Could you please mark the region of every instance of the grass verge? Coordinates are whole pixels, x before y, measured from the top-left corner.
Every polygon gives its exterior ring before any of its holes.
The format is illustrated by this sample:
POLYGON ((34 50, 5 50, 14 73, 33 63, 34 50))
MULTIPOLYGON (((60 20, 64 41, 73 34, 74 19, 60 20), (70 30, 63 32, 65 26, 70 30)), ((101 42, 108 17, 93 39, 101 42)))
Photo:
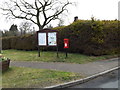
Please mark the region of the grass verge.
POLYGON ((68 58, 65 58, 65 53, 59 52, 59 58, 56 57, 56 52, 51 52, 49 51, 45 52, 41 52, 41 57, 38 57, 38 52, 36 51, 29 51, 13 50, 3 50, 3 55, 8 58, 9 58, 14 61, 35 61, 50 62, 61 62, 72 63, 76 63, 80 64, 94 61, 99 60, 107 59, 115 57, 117 57, 117 55, 112 55, 96 56, 89 56, 80 54, 70 53, 68 54, 68 58))
POLYGON ((82 76, 79 74, 77 74, 69 72, 55 71, 51 70, 35 69, 30 68, 16 67, 11 67, 8 71, 3 73, 2 78, 2 84, 3 88, 42 88, 48 86, 54 85, 66 82, 73 80, 80 79, 82 76))

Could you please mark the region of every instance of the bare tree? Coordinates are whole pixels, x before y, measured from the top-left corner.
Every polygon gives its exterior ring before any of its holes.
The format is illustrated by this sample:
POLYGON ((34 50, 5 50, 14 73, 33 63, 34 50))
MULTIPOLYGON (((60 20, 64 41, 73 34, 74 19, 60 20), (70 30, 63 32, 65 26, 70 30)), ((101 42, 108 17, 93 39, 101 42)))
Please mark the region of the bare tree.
POLYGON ((28 0, 10 0, 10 3, 6 2, 5 3, 3 7, 0 8, 4 11, 4 15, 7 15, 7 17, 15 19, 17 18, 19 19, 23 19, 28 20, 35 24, 39 27, 39 30, 43 29, 43 28, 53 20, 59 19, 59 16, 65 11, 67 11, 67 6, 71 4, 73 4, 67 0, 30 0, 32 1, 28 0))
POLYGON ((58 27, 63 26, 64 26, 64 20, 63 19, 59 19, 58 27))
POLYGON ((22 22, 19 27, 21 34, 21 35, 26 34, 26 33, 31 31, 31 29, 32 23, 25 21, 26 22, 22 22))
POLYGON ((50 24, 48 25, 47 26, 48 29, 52 29, 54 27, 50 24))

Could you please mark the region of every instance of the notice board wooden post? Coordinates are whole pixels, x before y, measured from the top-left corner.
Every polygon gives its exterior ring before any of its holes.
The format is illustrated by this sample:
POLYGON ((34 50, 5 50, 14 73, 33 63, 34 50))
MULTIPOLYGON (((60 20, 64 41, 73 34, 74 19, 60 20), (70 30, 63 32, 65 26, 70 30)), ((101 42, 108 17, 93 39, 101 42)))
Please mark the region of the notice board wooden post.
POLYGON ((40 57, 40 47, 38 45, 38 57, 40 57))
POLYGON ((57 58, 59 58, 59 54, 58 47, 57 45, 57 58))
POLYGON ((37 34, 37 39, 38 51, 38 57, 42 56, 40 54, 40 47, 48 46, 47 45, 47 36, 46 32, 45 32, 41 30, 42 31, 38 31, 37 34))
POLYGON ((49 29, 42 29, 44 30, 37 31, 37 36, 38 50, 38 56, 40 57, 41 56, 40 53, 40 47, 56 47, 57 49, 57 57, 59 57, 58 54, 58 31, 49 29))

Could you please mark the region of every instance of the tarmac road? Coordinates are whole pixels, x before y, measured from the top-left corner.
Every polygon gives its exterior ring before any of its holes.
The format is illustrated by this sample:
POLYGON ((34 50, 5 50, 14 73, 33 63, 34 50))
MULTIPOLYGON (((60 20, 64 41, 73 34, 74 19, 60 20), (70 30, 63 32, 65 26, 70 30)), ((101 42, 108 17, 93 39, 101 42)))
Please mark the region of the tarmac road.
POLYGON ((120 69, 118 70, 116 70, 107 74, 94 79, 79 85, 73 86, 62 90, 70 90, 70 88, 75 88, 73 89, 78 88, 81 90, 84 90, 84 89, 81 88, 86 88, 85 90, 87 89, 88 88, 97 88, 95 89, 100 88, 104 88, 100 90, 103 90, 105 88, 110 88, 106 90, 120 90, 120 80, 119 82, 120 78, 120 69))

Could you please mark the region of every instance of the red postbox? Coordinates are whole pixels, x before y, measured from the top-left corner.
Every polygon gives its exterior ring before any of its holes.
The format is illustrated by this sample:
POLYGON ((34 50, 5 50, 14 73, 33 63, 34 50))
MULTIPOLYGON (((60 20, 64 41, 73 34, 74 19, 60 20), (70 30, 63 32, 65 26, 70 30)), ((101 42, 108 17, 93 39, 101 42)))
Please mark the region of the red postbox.
POLYGON ((64 48, 69 48, 69 39, 64 39, 64 48))

